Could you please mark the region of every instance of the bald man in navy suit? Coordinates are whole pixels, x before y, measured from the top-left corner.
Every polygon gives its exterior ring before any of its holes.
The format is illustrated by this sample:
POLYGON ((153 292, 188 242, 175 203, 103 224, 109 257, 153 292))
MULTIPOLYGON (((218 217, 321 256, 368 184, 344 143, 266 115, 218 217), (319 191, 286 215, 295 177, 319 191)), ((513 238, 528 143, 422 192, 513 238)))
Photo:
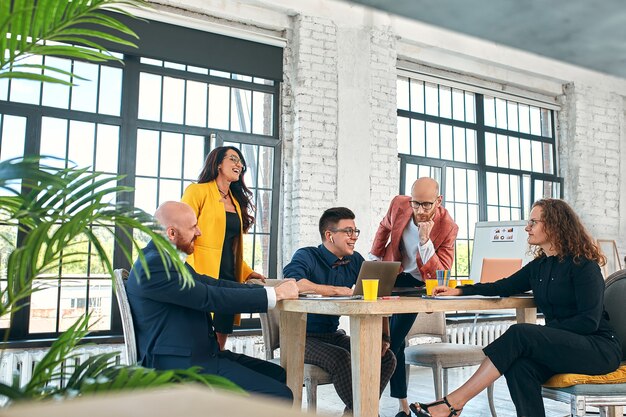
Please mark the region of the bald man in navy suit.
MULTIPOLYGON (((247 391, 293 401, 292 391, 285 385, 286 375, 284 369, 273 363, 224 350, 220 351, 215 335, 210 312, 235 313, 265 312, 282 299, 294 299, 298 297, 298 289, 294 280, 288 280, 274 288, 215 279, 197 273, 187 265, 195 281, 195 286, 183 286, 179 275, 169 262, 164 264, 152 240, 143 250, 150 274, 149 278, 138 259, 133 266, 127 284, 127 291, 136 332, 140 364, 144 366, 159 369, 186 369, 193 366, 200 366, 204 373, 222 376, 232 381, 247 391)), ((172 201, 165 203, 156 210, 155 217, 162 225, 169 240, 182 252, 189 254, 193 253, 195 240, 201 234, 194 211, 186 204, 172 201)))

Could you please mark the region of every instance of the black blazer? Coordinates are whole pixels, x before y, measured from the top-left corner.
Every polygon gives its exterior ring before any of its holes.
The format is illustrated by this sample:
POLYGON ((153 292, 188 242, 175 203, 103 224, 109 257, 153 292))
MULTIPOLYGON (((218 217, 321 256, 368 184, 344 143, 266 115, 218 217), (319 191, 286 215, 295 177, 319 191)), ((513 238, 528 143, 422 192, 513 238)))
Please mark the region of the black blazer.
POLYGON ((138 359, 143 366, 159 369, 184 369, 194 366, 201 366, 206 373, 217 373, 217 356, 219 349, 214 334, 210 312, 231 313, 267 311, 267 293, 263 287, 215 279, 198 274, 188 266, 195 280, 195 286, 182 288, 179 276, 173 268, 169 267, 171 280, 167 278, 166 269, 152 241, 143 250, 151 276, 148 280, 140 262, 136 261, 130 273, 127 283, 127 291, 135 329, 138 347, 138 359))

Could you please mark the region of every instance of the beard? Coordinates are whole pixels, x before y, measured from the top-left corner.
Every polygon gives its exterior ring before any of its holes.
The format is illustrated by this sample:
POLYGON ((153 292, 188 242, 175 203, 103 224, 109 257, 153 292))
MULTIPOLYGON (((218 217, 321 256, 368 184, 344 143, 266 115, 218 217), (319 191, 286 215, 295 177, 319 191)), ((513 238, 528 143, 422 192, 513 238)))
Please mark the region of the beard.
POLYGON ((176 246, 178 250, 185 253, 189 255, 193 254, 194 250, 194 248, 195 236, 192 240, 188 241, 178 241, 176 242, 176 246))

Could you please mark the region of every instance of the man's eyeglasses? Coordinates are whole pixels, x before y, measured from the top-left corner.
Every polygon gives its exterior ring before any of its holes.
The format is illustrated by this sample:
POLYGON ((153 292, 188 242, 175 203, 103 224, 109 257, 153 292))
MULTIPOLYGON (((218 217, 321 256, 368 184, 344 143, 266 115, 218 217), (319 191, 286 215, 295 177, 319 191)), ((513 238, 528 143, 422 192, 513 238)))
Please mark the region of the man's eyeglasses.
POLYGON ((425 210, 427 211, 431 209, 435 203, 437 201, 431 202, 421 202, 413 200, 409 201, 411 207, 416 209, 420 207, 420 206, 425 210))
POLYGON ((245 166, 242 160, 236 156, 234 155, 228 155, 224 157, 224 159, 228 159, 232 161, 234 164, 244 166, 245 168, 245 166))
POLYGON ((342 229, 331 229, 332 232, 343 232, 347 234, 349 238, 350 237, 358 237, 360 234, 360 230, 355 228, 344 228, 342 229))
POLYGON ((527 226, 531 228, 533 228, 537 223, 542 222, 544 221, 542 220, 531 219, 527 222, 527 226))

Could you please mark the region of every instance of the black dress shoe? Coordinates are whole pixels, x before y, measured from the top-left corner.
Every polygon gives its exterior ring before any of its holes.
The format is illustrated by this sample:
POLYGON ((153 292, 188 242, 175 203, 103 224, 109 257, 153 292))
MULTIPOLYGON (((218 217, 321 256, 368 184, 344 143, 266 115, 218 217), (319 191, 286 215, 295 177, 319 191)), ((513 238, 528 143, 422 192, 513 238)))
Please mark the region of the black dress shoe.
POLYGON ((411 413, 405 413, 404 411, 400 411, 394 416, 397 417, 411 417, 410 414, 411 413))

